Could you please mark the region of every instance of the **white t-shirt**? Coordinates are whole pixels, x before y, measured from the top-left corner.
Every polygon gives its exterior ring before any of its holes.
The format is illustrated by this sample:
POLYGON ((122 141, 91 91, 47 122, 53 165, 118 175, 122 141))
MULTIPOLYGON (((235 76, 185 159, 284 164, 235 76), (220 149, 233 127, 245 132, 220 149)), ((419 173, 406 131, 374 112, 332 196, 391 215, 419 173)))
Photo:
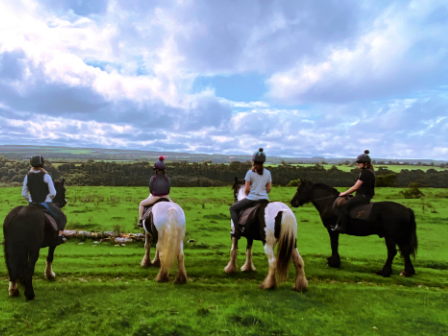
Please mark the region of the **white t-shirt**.
POLYGON ((268 183, 272 183, 271 174, 268 170, 264 168, 263 171, 263 175, 259 175, 258 173, 251 170, 248 171, 245 177, 245 181, 250 181, 250 192, 246 199, 253 200, 263 200, 261 199, 269 200, 268 194, 266 190, 266 186, 268 183))

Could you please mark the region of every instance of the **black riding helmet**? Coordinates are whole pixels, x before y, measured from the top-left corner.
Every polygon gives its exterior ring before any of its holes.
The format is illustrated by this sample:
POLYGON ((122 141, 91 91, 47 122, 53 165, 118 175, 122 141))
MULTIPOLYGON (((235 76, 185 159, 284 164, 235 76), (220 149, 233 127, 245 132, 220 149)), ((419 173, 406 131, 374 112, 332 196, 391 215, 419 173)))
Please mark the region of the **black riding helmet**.
POLYGON ((371 161, 370 156, 368 154, 370 153, 369 150, 365 150, 364 153, 364 154, 359 155, 356 160, 356 163, 370 163, 371 161))
POLYGON ((43 167, 44 163, 44 158, 40 155, 35 155, 30 158, 30 163, 32 167, 43 167))
POLYGON ((264 163, 266 160, 266 156, 264 152, 263 153, 263 148, 259 148, 259 150, 253 154, 252 159, 255 163, 264 163))
POLYGON ((165 159, 164 156, 160 156, 158 161, 155 162, 153 168, 154 169, 165 170, 166 168, 166 164, 165 166, 164 159, 165 159))

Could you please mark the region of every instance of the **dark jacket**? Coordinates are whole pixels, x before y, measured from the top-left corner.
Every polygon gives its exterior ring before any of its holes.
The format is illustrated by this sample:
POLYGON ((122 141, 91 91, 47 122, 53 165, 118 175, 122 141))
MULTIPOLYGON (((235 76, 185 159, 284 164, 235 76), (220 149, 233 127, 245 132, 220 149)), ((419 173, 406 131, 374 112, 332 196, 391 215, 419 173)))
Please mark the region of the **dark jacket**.
POLYGON ((169 195, 171 184, 170 180, 165 174, 161 173, 155 175, 151 177, 149 184, 150 193, 154 196, 164 196, 169 195))

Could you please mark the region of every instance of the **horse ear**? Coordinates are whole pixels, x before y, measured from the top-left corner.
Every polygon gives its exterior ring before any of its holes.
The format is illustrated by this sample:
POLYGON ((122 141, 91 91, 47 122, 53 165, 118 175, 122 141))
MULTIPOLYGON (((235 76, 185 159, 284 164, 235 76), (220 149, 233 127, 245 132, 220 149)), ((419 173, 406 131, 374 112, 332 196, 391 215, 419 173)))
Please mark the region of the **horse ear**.
POLYGON ((63 178, 60 182, 63 187, 65 183, 65 178, 63 178))
POLYGON ((239 177, 235 176, 235 183, 238 183, 238 178, 239 177))

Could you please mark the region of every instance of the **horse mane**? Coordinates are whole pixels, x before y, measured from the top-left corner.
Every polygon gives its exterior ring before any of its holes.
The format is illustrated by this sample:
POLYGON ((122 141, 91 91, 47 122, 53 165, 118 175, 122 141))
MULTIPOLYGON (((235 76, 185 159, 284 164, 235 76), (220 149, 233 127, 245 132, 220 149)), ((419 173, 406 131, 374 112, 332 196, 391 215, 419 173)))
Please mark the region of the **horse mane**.
POLYGON ((315 183, 314 185, 313 183, 313 188, 317 188, 324 189, 324 190, 329 192, 335 195, 337 195, 340 193, 336 189, 326 184, 322 183, 315 183))
POLYGON ((239 180, 238 181, 234 181, 234 183, 233 183, 231 188, 232 190, 236 190, 237 186, 240 185, 245 184, 239 180))

